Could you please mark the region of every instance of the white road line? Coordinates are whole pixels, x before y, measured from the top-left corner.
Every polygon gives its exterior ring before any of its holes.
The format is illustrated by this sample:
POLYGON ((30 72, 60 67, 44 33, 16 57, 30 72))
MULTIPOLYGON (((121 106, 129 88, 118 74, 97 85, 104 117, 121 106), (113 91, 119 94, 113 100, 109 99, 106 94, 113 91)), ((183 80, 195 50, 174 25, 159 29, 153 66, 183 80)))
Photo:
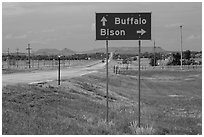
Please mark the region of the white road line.
MULTIPOLYGON (((54 81, 52 80, 45 80, 43 81, 36 81, 28 83, 29 84, 31 85, 34 84, 44 83, 54 81)), ((96 71, 89 71, 91 72, 86 72, 82 74, 80 74, 80 76, 87 75, 88 74, 98 72, 96 71)))
POLYGON ((50 82, 54 80, 46 80, 44 81, 38 81, 27 83, 30 84, 37 84, 41 83, 50 82))
POLYGON ((87 72, 79 75, 82 76, 88 74, 98 72, 96 71, 90 71, 92 72, 87 72))

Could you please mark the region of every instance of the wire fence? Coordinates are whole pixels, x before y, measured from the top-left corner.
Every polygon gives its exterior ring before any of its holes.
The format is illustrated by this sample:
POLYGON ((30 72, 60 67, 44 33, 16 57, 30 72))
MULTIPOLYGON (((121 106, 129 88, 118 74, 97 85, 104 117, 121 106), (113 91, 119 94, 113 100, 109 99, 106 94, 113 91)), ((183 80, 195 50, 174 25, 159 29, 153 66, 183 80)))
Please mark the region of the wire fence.
MULTIPOLYGON (((172 70, 174 71, 179 70, 177 71, 181 70, 181 66, 179 65, 173 66, 168 65, 152 66, 148 65, 144 63, 140 66, 140 70, 172 70)), ((110 67, 113 67, 111 68, 113 71, 113 73, 119 74, 125 72, 129 70, 136 70, 137 72, 138 68, 138 65, 132 64, 114 64, 110 67)), ((182 70, 202 70, 202 65, 182 65, 182 70)))
MULTIPOLYGON (((17 60, 13 59, 11 60, 12 59, 4 61, 2 63, 2 69, 15 69, 22 70, 27 69, 54 69, 58 67, 59 65, 59 61, 54 59, 52 60, 31 60, 30 63, 30 68, 29 67, 29 61, 27 60, 17 60)), ((77 66, 86 65, 98 62, 98 60, 60 60, 60 66, 63 67, 72 67, 77 66)))

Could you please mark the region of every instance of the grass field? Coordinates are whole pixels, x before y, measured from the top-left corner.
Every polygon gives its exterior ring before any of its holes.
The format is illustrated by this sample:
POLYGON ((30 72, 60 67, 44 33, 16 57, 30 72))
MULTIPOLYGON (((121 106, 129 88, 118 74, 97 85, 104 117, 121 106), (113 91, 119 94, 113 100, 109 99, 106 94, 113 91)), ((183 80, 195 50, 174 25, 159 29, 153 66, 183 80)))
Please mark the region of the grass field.
POLYGON ((33 85, 12 85, 3 87, 2 100, 2 133, 5 134, 63 134, 124 134, 175 134, 202 134, 202 79, 201 70, 181 71, 156 70, 154 71, 142 71, 141 84, 141 124, 142 128, 138 128, 137 124, 138 116, 138 110, 137 106, 138 100, 138 90, 137 71, 127 71, 120 75, 116 75, 110 72, 109 83, 109 124, 106 126, 106 85, 105 70, 80 77, 69 79, 63 79, 61 86, 58 86, 56 81, 48 83, 44 83, 33 85))

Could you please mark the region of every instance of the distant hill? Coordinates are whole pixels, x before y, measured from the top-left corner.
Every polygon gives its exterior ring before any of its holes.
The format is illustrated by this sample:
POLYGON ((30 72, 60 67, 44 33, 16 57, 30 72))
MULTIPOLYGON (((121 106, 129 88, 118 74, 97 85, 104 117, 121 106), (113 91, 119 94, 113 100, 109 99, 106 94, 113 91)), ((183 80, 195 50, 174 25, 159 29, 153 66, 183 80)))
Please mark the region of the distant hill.
MULTIPOLYGON (((18 55, 21 56, 27 55, 29 53, 23 53, 19 52, 18 55)), ((9 53, 6 53, 2 53, 2 56, 7 56, 8 54, 9 53)), ((14 52, 15 53, 10 53, 9 54, 9 55, 14 55, 14 56, 18 54, 14 52)))
MULTIPOLYGON (((36 51, 32 51, 31 54, 34 55, 64 55, 66 56, 76 54, 84 54, 101 53, 105 53, 106 51, 106 49, 104 48, 95 49, 86 51, 78 52, 76 52, 72 50, 66 48, 62 50, 54 49, 50 49, 46 48, 48 49, 40 49, 36 51)), ((121 54, 138 54, 138 47, 109 47, 109 52, 113 52, 121 54)), ((144 52, 153 53, 154 51, 153 47, 141 47, 141 53, 146 53, 144 52)), ((156 47, 155 50, 155 52, 163 53, 167 53, 169 51, 166 51, 160 47, 156 47)), ((28 53, 19 53, 19 55, 28 55, 28 53)), ((16 55, 16 53, 10 53, 10 55, 16 55)), ((7 53, 2 53, 2 55, 7 55, 7 53)))
POLYGON ((60 54, 61 52, 61 55, 66 55, 64 56, 76 54, 76 52, 70 49, 64 48, 66 49, 61 50, 60 54))
MULTIPOLYGON (((138 47, 109 47, 109 52, 113 52, 123 54, 137 54, 139 49, 138 47)), ((83 53, 89 54, 92 53, 97 53, 104 52, 102 53, 106 52, 106 49, 104 48, 98 48, 100 49, 96 49, 87 51, 80 52, 83 53)), ((141 47, 141 53, 146 53, 144 52, 153 53, 154 51, 153 47, 141 47)), ((166 51, 160 47, 156 47, 155 50, 155 52, 161 53, 168 52, 166 51)))
POLYGON ((75 54, 76 52, 72 50, 66 48, 62 50, 52 49, 40 49, 33 53, 35 55, 65 55, 66 56, 75 54))

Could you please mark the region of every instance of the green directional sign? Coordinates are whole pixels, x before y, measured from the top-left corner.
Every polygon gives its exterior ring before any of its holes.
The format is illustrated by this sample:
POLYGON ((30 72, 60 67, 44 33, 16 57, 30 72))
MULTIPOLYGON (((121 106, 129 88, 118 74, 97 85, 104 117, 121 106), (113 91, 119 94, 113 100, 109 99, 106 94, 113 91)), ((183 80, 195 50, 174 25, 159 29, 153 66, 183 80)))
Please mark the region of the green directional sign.
POLYGON ((96 13, 96 40, 151 40, 151 13, 149 12, 147 13, 96 13))

